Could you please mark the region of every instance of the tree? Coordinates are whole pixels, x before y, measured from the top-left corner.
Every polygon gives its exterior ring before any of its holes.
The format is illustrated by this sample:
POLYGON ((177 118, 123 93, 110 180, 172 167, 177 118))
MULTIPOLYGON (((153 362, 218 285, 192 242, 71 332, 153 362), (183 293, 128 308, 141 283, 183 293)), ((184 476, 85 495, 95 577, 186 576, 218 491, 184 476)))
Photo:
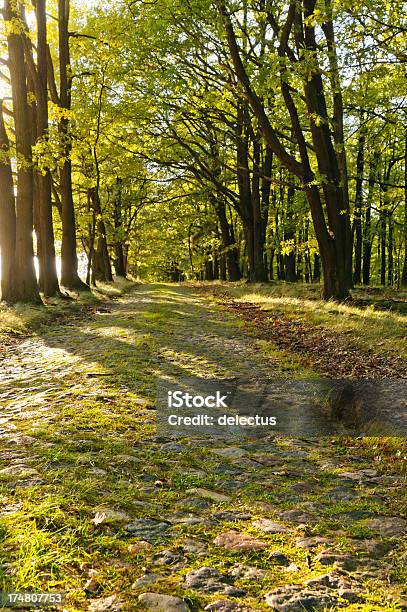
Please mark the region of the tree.
POLYGON ((243 62, 231 18, 225 3, 221 0, 218 6, 224 22, 230 55, 236 76, 258 120, 267 144, 283 165, 301 180, 309 203, 320 251, 324 274, 324 298, 347 298, 351 284, 351 265, 352 253, 346 169, 343 159, 342 151, 338 153, 335 144, 340 144, 343 139, 342 97, 339 87, 333 23, 329 2, 327 2, 325 19, 323 28, 329 49, 331 80, 335 82, 334 103, 335 122, 333 128, 335 143, 332 139, 326 99, 326 89, 317 57, 317 46, 315 30, 314 0, 305 0, 299 9, 296 3, 291 4, 284 24, 280 29, 272 12, 267 16, 274 25, 274 32, 279 34, 279 56, 283 63, 280 73, 282 95, 288 112, 300 155, 301 162, 287 152, 268 117, 264 104, 253 88, 243 62), (312 169, 303 127, 300 122, 299 110, 295 102, 288 81, 288 66, 293 69, 296 62, 303 68, 304 97, 320 180, 312 169), (297 56, 289 45, 289 39, 293 32, 297 56), (324 215, 323 200, 325 204, 328 224, 324 215))
MULTIPOLYGON (((50 170, 45 160, 37 170, 38 200, 38 218, 39 222, 38 251, 41 274, 41 289, 46 297, 59 295, 59 286, 56 267, 51 192, 51 175, 50 170)), ((36 144, 40 144, 42 149, 46 151, 48 146, 49 125, 48 121, 47 52, 47 35, 46 0, 36 0, 35 5, 37 24, 37 66, 35 66, 30 46, 27 38, 25 48, 26 58, 33 82, 36 99, 36 110, 35 114, 36 124, 36 144)))
POLYGON ((402 286, 407 287, 407 128, 405 134, 405 145, 404 168, 404 222, 403 226, 404 244, 404 258, 402 274, 401 282, 402 286))
POLYGON ((61 253, 61 282, 65 287, 75 290, 85 290, 89 288, 80 278, 78 272, 78 264, 76 230, 76 223, 72 182, 72 136, 70 130, 70 117, 72 102, 72 82, 73 78, 71 64, 69 34, 70 8, 70 0, 58 0, 58 29, 59 43, 58 47, 59 65, 59 94, 54 75, 54 69, 51 51, 48 49, 48 72, 49 86, 52 100, 60 109, 58 127, 61 151, 59 167, 59 189, 61 205, 62 236, 61 253))
POLYGON ((16 220, 14 188, 10 155, 10 144, 5 125, 3 110, 3 99, 0 102, 0 189, 1 193, 0 202, 0 246, 1 268, 0 272, 1 290, 0 296, 2 300, 12 303, 16 300, 15 281, 16 220))
POLYGON ((14 290, 15 299, 24 302, 40 302, 34 260, 33 235, 33 177, 30 120, 25 59, 24 58, 24 38, 26 34, 23 19, 13 0, 5 0, 4 7, 5 18, 9 25, 7 33, 10 77, 12 91, 17 163, 16 227, 15 283, 14 290))

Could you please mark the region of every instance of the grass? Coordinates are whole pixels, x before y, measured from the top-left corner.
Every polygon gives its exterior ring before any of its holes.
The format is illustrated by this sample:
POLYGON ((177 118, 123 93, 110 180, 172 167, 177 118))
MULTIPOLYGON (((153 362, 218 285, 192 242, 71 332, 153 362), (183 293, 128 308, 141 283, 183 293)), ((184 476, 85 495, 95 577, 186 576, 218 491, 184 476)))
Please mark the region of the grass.
POLYGON ((114 283, 100 283, 88 292, 66 292, 70 299, 56 298, 50 298, 44 301, 43 305, 17 304, 13 306, 8 306, 0 301, 0 341, 10 337, 21 337, 29 335, 40 328, 56 322, 56 320, 71 315, 79 314, 86 309, 120 296, 133 288, 135 284, 132 280, 117 278, 114 283))
POLYGON ((352 299, 343 303, 320 300, 320 288, 315 285, 288 283, 249 284, 244 283, 213 283, 211 286, 217 294, 225 291, 233 297, 244 302, 252 302, 264 308, 282 313, 294 319, 330 330, 334 334, 340 334, 362 349, 369 349, 382 355, 407 357, 407 344, 405 340, 407 333, 407 292, 388 289, 366 290, 359 288, 352 292, 352 299))

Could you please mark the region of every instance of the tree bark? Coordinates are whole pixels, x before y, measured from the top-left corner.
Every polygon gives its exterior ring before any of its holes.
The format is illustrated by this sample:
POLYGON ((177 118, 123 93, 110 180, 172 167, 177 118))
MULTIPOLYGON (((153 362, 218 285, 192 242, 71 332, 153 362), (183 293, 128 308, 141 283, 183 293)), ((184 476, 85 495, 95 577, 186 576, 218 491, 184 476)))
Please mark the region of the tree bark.
POLYGON ((104 282, 112 282, 113 278, 107 243, 106 236, 106 229, 103 217, 99 194, 97 188, 92 188, 92 199, 93 209, 97 220, 96 225, 96 235, 97 245, 93 252, 93 260, 92 264, 94 279, 104 282))
MULTIPOLYGON (((364 158, 365 150, 365 130, 361 125, 359 137, 356 165, 356 186, 355 203, 353 229, 354 233, 355 256, 354 257, 354 284, 358 286, 361 282, 362 276, 362 244, 363 240, 362 227, 363 191, 364 158)), ((363 112, 361 115, 361 122, 363 122, 363 112)))
POLYGON ((313 280, 314 282, 318 282, 320 279, 321 272, 320 271, 320 256, 316 253, 314 256, 314 263, 313 276, 313 280))
MULTIPOLYGON (((72 145, 70 131, 70 122, 68 116, 63 116, 60 121, 58 127, 62 150, 62 158, 59 172, 60 190, 62 211, 61 284, 70 289, 77 290, 88 290, 89 286, 80 279, 78 272, 78 265, 75 215, 72 182, 72 166, 71 157, 72 145)), ((60 93, 58 103, 60 107, 69 113, 71 109, 71 93, 72 83, 69 40, 70 0, 58 0, 59 46, 59 61, 60 93)), ((54 80, 51 73, 50 78, 50 88, 55 94, 56 90, 54 80)), ((49 71, 53 73, 52 60, 49 53, 49 71)))
POLYGON ((98 108, 96 137, 92 148, 96 178, 96 185, 91 189, 93 208, 97 221, 96 225, 97 233, 97 246, 94 251, 93 264, 93 279, 107 282, 112 282, 113 278, 110 260, 107 243, 106 228, 104 220, 99 191, 101 183, 101 177, 98 153, 98 145, 100 137, 103 97, 105 89, 105 83, 103 79, 100 89, 98 99, 98 108))
MULTIPOLYGON (((33 221, 36 240, 35 250, 38 262, 40 262, 42 258, 42 251, 41 242, 42 238, 41 234, 40 217, 39 175, 39 172, 33 172, 33 221)), ((33 101, 29 104, 31 132, 31 143, 33 147, 37 141, 37 103, 33 101)), ((28 95, 32 100, 36 100, 36 95, 34 82, 30 75, 30 71, 28 71, 27 85, 28 89, 28 95)), ((42 266, 38 265, 38 283, 39 291, 43 292, 42 271, 42 266)))
POLYGON ((386 286, 386 249, 387 227, 387 221, 385 212, 383 208, 383 204, 382 202, 380 213, 380 279, 381 285, 386 286))
POLYGON ((23 36, 25 36, 24 25, 15 3, 11 0, 5 0, 4 5, 5 17, 7 21, 11 21, 20 25, 20 30, 17 34, 14 27, 7 34, 10 76, 12 90, 17 159, 18 159, 17 167, 16 228, 16 266, 15 289, 16 296, 19 301, 41 303, 40 299, 34 262, 33 235, 33 178, 29 107, 27 97, 26 69, 24 55, 24 45, 23 36))
MULTIPOLYGON (((41 249, 39 255, 42 289, 46 297, 54 296, 60 293, 57 273, 52 213, 52 192, 51 175, 49 167, 43 167, 37 173, 39 220, 40 239, 41 249)), ((37 66, 35 82, 35 88, 37 103, 37 138, 48 142, 48 98, 47 75, 47 36, 46 13, 46 0, 36 0, 37 32, 37 66)))
MULTIPOLYGON (((348 296, 348 290, 352 285, 352 272, 351 268, 352 252, 351 233, 348 198, 341 170, 339 160, 334 148, 330 133, 329 120, 321 70, 316 64, 304 85, 304 91, 307 108, 311 119, 310 125, 313 144, 320 174, 324 177, 322 188, 326 205, 329 229, 333 237, 331 254, 329 250, 321 256, 324 269, 328 269, 331 277, 327 282, 334 290, 333 296, 344 298, 348 296)), ((304 31, 303 38, 297 34, 297 41, 298 51, 303 43, 306 49, 317 57, 317 45, 314 27, 311 22, 316 0, 303 0, 304 8, 304 14, 300 24, 304 31)))
MULTIPOLYGON (((295 228, 293 224, 293 212, 294 186, 290 183, 287 190, 286 213, 284 223, 284 240, 287 242, 295 242, 295 228)), ((293 249, 288 253, 284 255, 285 280, 289 282, 294 282, 297 280, 296 261, 296 253, 295 244, 293 244, 293 249)))
POLYGON ((249 134, 251 130, 248 105, 238 102, 236 129, 236 147, 239 202, 239 212, 244 229, 249 265, 249 281, 254 282, 263 282, 267 280, 267 272, 264 265, 264 243, 265 233, 262 228, 262 220, 260 194, 260 144, 255 136, 253 140, 253 178, 251 182, 250 178, 249 157, 249 134))
POLYGON ((393 252, 394 248, 394 233, 393 220, 391 212, 387 211, 386 213, 388 225, 388 251, 387 274, 387 281, 389 286, 393 286, 394 262, 394 256, 393 252))
POLYGON ((405 148, 404 171, 404 224, 403 228, 404 240, 404 260, 402 273, 401 278, 401 284, 403 287, 407 287, 407 129, 405 132, 405 148))
POLYGON ((387 276, 388 280, 392 277, 393 269, 393 232, 389 196, 388 192, 391 175, 392 170, 397 160, 393 153, 384 169, 383 177, 380 183, 381 192, 380 201, 380 240, 381 258, 380 275, 381 283, 384 287, 386 284, 386 267, 388 263, 388 272, 387 276), (386 262, 386 246, 388 250, 388 262, 386 262), (388 228, 388 242, 387 239, 387 226, 388 228))
POLYGON ((10 153, 9 149, 10 145, 4 122, 3 109, 3 100, 0 100, 0 256, 1 260, 0 283, 1 290, 0 295, 0 299, 11 303, 15 303, 16 297, 14 282, 15 280, 15 258, 16 236, 16 221, 14 188, 10 153))
POLYGON ((379 157, 379 153, 375 153, 370 163, 367 200, 366 204, 364 228, 363 231, 363 285, 370 285, 371 256, 373 240, 371 218, 372 204, 374 195, 375 181, 379 157))
MULTIPOLYGON (((220 231, 222 242, 222 250, 224 254, 229 281, 237 281, 241 279, 241 272, 239 267, 238 250, 235 242, 235 238, 232 233, 232 229, 229 225, 227 218, 225 204, 221 195, 213 195, 212 202, 219 220, 220 231)), ((220 275, 224 275, 222 271, 220 275)))
POLYGON ((266 282, 268 279, 268 274, 264 259, 264 250, 266 233, 268 209, 268 202, 263 200, 263 196, 266 195, 263 184, 260 192, 260 175, 263 169, 261 165, 261 155, 262 151, 261 132, 252 134, 253 148, 253 165, 251 195, 251 199, 252 211, 250 217, 252 224, 250 229, 252 236, 252 257, 250 279, 256 282, 266 282))
POLYGON ((337 162, 341 180, 340 184, 342 188, 342 209, 341 214, 344 220, 343 229, 345 245, 345 258, 346 272, 350 286, 352 283, 352 251, 353 247, 352 240, 350 218, 349 192, 348 171, 344 125, 344 107, 340 73, 333 17, 332 0, 325 0, 325 7, 327 19, 322 26, 327 43, 329 66, 330 66, 329 75, 332 90, 333 108, 333 115, 332 119, 333 129, 333 137, 336 149, 337 162))
POLYGON ((122 219, 122 188, 123 182, 121 178, 117 177, 116 182, 116 191, 114 201, 114 224, 117 235, 115 241, 115 258, 114 263, 116 275, 122 277, 127 278, 124 253, 122 235, 123 226, 122 219))

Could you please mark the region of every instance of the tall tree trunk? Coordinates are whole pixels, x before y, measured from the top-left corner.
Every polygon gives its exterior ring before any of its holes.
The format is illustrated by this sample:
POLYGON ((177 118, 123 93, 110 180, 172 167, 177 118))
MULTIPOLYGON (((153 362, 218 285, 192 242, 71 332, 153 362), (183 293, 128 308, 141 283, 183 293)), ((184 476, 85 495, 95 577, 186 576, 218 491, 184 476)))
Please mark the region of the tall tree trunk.
POLYGON ((370 285, 371 255, 373 241, 371 217, 372 205, 374 195, 375 181, 379 157, 379 154, 375 154, 371 160, 369 171, 368 190, 365 214, 363 237, 363 285, 370 285))
POLYGON ((114 223, 116 234, 114 250, 115 248, 115 257, 114 264, 117 277, 118 276, 126 278, 126 270, 122 234, 123 227, 122 218, 122 188, 123 182, 121 178, 117 177, 116 182, 116 192, 114 202, 114 223))
MULTIPOLYGON (((306 247, 304 258, 305 258, 305 281, 308 283, 312 281, 312 270, 310 253, 309 246, 306 247)), ((304 242, 308 245, 309 241, 309 222, 306 218, 304 229, 304 242)))
POLYGON ((88 235, 86 247, 87 247, 87 259, 86 284, 90 287, 91 281, 91 275, 93 256, 94 245, 96 226, 96 218, 92 202, 92 189, 88 187, 87 192, 87 205, 86 209, 88 216, 88 221, 87 225, 88 235))
POLYGON ((271 196, 271 182, 273 170, 273 153, 269 146, 265 145, 262 173, 263 174, 261 190, 261 225, 260 229, 261 233, 261 242, 263 254, 263 264, 265 272, 265 279, 268 280, 268 260, 266 247, 267 239, 267 233, 271 196))
POLYGON ((1 290, 0 295, 0 299, 11 303, 15 302, 16 296, 14 284, 15 274, 16 221, 14 187, 12 173, 9 139, 5 127, 3 112, 3 100, 0 100, 0 256, 1 260, 0 281, 1 290))
MULTIPOLYGON (((61 118, 58 127, 62 149, 62 158, 59 173, 62 213, 61 278, 61 284, 70 289, 77 290, 86 290, 90 288, 80 279, 78 272, 78 265, 75 215, 72 182, 72 167, 71 156, 72 146, 69 120, 66 116, 61 118)), ((69 40, 70 0, 58 0, 59 46, 59 63, 60 93, 58 103, 63 110, 71 111, 71 93, 72 83, 69 40)), ((51 89, 56 90, 51 76, 51 89)), ((50 71, 52 64, 49 53, 50 65, 50 71)))
POLYGON ((345 263, 343 259, 338 252, 338 246, 335 240, 329 233, 325 231, 325 221, 323 217, 321 198, 318 188, 313 186, 306 186, 305 189, 310 208, 316 235, 319 247, 320 261, 322 265, 323 275, 323 297, 326 299, 333 298, 343 299, 347 297, 349 293, 349 285, 345 263))
POLYGON ((313 282, 317 282, 319 281, 321 276, 320 263, 320 258, 319 254, 315 253, 314 258, 313 282))
MULTIPOLYGON (((59 286, 57 274, 52 211, 52 191, 50 170, 46 165, 37 172, 39 220, 41 249, 39 254, 42 288, 45 296, 49 297, 59 294, 59 286)), ((36 0, 37 32, 37 68, 35 82, 35 87, 37 103, 37 137, 44 142, 48 142, 48 122, 47 49, 46 0, 36 0)))
POLYGON ((295 241, 295 229, 293 221, 293 202, 295 193, 293 184, 291 182, 288 187, 287 192, 287 196, 286 213, 284 225, 284 239, 286 243, 292 243, 293 248, 290 252, 284 255, 285 273, 285 280, 289 282, 294 282, 297 280, 296 263, 296 251, 294 243, 295 241))
POLYGON ((402 273, 401 280, 401 284, 403 287, 407 287, 407 129, 405 132, 405 148, 404 171, 404 224, 403 228, 404 242, 404 260, 402 273))
POLYGON ((269 279, 274 281, 274 263, 276 251, 276 244, 278 227, 277 208, 276 204, 277 202, 277 195, 276 190, 274 187, 270 195, 271 206, 271 210, 269 210, 269 216, 272 211, 274 214, 274 220, 276 224, 276 229, 270 228, 269 241, 271 243, 270 247, 269 262, 269 279))
POLYGON ((352 257, 353 251, 352 236, 350 220, 349 187, 346 148, 344 125, 344 109, 343 98, 339 65, 333 15, 332 0, 325 0, 326 20, 322 26, 327 43, 329 66, 330 66, 329 75, 332 90, 333 106, 333 115, 332 119, 333 127, 333 137, 336 149, 336 156, 340 179, 341 194, 340 197, 340 214, 342 217, 342 230, 345 255, 344 253, 347 281, 350 288, 352 285, 352 257))
POLYGON ((97 221, 96 225, 97 245, 93 253, 93 264, 92 264, 94 279, 104 282, 112 282, 113 278, 107 244, 106 235, 106 229, 103 217, 99 194, 97 188, 92 188, 92 198, 93 208, 97 221))
POLYGON ((105 82, 103 81, 100 88, 98 100, 98 108, 96 137, 92 148, 96 178, 96 185, 92 190, 93 210, 97 219, 97 247, 94 252, 93 265, 93 279, 108 282, 113 281, 113 277, 107 243, 106 228, 104 220, 99 191, 101 183, 101 177, 98 153, 98 145, 100 137, 101 120, 102 114, 103 97, 105 89, 105 82))
POLYGON ((273 245, 270 250, 269 261, 269 277, 270 281, 273 281, 274 279, 274 264, 275 252, 275 248, 273 245))
POLYGON ((226 213, 225 204, 221 195, 213 195, 212 201, 218 217, 222 242, 222 249, 224 252, 228 275, 228 279, 231 281, 238 281, 241 277, 241 272, 239 266, 239 256, 233 232, 233 228, 229 226, 226 213))
POLYGON ((248 161, 249 155, 248 147, 247 120, 247 108, 240 102, 238 102, 236 128, 236 148, 237 178, 239 198, 239 214, 241 218, 245 236, 246 251, 249 264, 249 274, 250 280, 253 280, 252 275, 254 272, 254 253, 253 230, 252 203, 251 185, 248 161))
MULTIPOLYGON (((41 262, 42 258, 42 248, 41 244, 42 238, 41 234, 40 213, 39 177, 39 173, 34 171, 33 176, 33 221, 36 240, 36 254, 38 262, 41 262)), ((31 136, 31 143, 33 147, 37 141, 37 103, 32 100, 29 106, 30 114, 31 136)), ((27 82, 29 99, 36 100, 36 96, 34 80, 31 78, 29 70, 27 82)), ((42 270, 43 272, 42 265, 38 265, 38 286, 41 293, 43 291, 42 270)))
POLYGON ((264 264, 264 248, 266 232, 268 208, 267 203, 263 201, 262 196, 265 193, 262 187, 262 194, 260 190, 261 156, 261 134, 257 133, 252 135, 253 141, 253 169, 252 178, 251 197, 252 213, 249 218, 253 221, 250 229, 252 236, 251 236, 253 259, 251 263, 250 280, 257 282, 264 282, 268 280, 268 275, 267 270, 264 264))
MULTIPOLYGON (((361 282, 362 272, 362 242, 363 238, 362 233, 362 221, 363 199, 363 184, 365 144, 365 129, 363 125, 361 125, 359 136, 357 157, 356 166, 356 192, 355 199, 354 220, 353 224, 355 251, 354 264, 354 284, 358 286, 361 282)), ((361 112, 361 124, 363 123, 364 114, 361 112)))
MULTIPOLYGON (((304 85, 305 100, 311 119, 310 125, 312 138, 320 174, 324 177, 322 188, 327 211, 328 224, 333 240, 326 240, 327 244, 322 247, 321 257, 324 270, 328 272, 329 279, 324 279, 325 289, 334 296, 344 298, 348 296, 348 289, 352 284, 352 246, 348 196, 346 191, 347 177, 342 176, 344 170, 335 151, 331 138, 324 87, 320 68, 315 66, 312 73, 304 85), (319 117, 322 121, 317 121, 311 117, 319 117)), ((304 8, 303 28, 304 36, 302 40, 297 39, 299 44, 304 43, 306 48, 313 53, 317 54, 317 46, 315 28, 311 21, 315 5, 315 0, 303 0, 304 8)), ((335 50, 335 42, 333 38, 333 26, 331 20, 325 26, 328 43, 335 50)), ((342 120, 342 116, 337 118, 337 122, 342 120)), ((338 136, 338 142, 343 138, 338 136)))
POLYGON ((380 279, 381 285, 386 286, 386 236, 387 232, 386 215, 382 204, 380 212, 380 279))
POLYGON ((32 158, 30 124, 30 116, 27 95, 26 69, 25 65, 23 36, 26 35, 22 19, 13 0, 5 0, 4 5, 5 19, 10 22, 21 24, 19 28, 11 27, 7 34, 10 76, 12 90, 17 162, 16 232, 16 264, 15 293, 19 301, 41 303, 40 299, 34 262, 33 235, 33 181, 32 158))
POLYGON ((380 237, 381 245, 381 284, 386 286, 386 245, 388 248, 388 263, 389 267, 388 274, 388 279, 392 278, 393 270, 393 232, 390 205, 389 193, 388 193, 391 174, 393 168, 397 160, 393 153, 387 164, 387 168, 384 169, 384 174, 380 185, 381 189, 380 206, 380 227, 381 233, 380 237), (387 241, 387 224, 388 226, 388 244, 387 241))
POLYGON ((265 234, 263 230, 264 219, 262 217, 260 187, 260 135, 253 136, 253 177, 250 181, 249 154, 249 145, 250 135, 253 131, 250 122, 249 109, 246 104, 239 102, 237 111, 236 132, 236 147, 239 202, 239 214, 241 218, 244 231, 249 267, 249 281, 254 282, 262 282, 267 280, 267 271, 264 265, 264 246, 265 234))
POLYGON ((393 220, 391 212, 387 210, 388 230, 388 258, 387 275, 388 285, 391 286, 393 285, 394 265, 394 233, 393 220))

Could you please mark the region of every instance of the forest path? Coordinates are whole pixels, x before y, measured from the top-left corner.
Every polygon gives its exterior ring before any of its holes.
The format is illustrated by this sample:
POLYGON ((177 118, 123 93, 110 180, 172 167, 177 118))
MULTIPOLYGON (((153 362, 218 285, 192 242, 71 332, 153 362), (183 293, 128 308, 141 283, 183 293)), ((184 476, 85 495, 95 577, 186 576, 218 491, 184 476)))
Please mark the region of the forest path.
POLYGON ((101 310, 91 319, 52 327, 12 348, 1 363, 0 532, 2 543, 0 574, 4 590, 67 590, 69 610, 188 610, 250 610, 274 608, 278 610, 332 609, 396 610, 406 562, 401 543, 407 524, 400 514, 403 477, 379 461, 372 470, 371 453, 360 444, 307 437, 260 440, 203 438, 195 433, 178 443, 155 436, 156 381, 182 377, 242 380, 256 383, 264 378, 284 376, 284 364, 267 356, 237 317, 186 286, 144 285, 101 310))

